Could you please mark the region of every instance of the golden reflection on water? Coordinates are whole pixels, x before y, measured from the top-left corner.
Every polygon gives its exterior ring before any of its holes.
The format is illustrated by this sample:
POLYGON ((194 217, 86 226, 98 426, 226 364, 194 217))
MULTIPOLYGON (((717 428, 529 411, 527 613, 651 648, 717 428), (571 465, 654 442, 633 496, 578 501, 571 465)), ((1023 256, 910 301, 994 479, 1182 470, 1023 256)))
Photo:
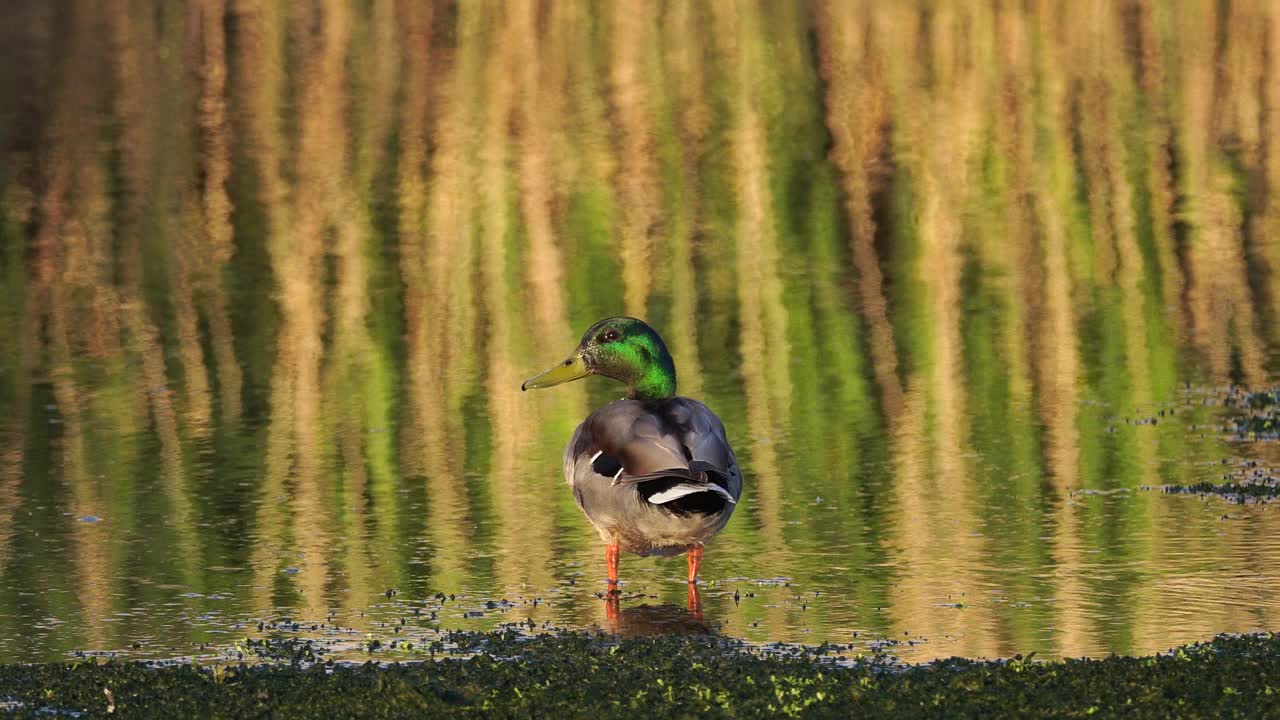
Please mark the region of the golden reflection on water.
MULTIPOLYGON (((852 631, 929 640, 910 657, 1148 651, 1222 631, 1274 627, 1280 564, 1274 513, 1146 492, 1141 486, 1219 478, 1219 460, 1240 455, 1280 465, 1273 442, 1238 446, 1201 427, 1215 413, 1184 386, 1263 385, 1274 377, 1280 272, 1280 52, 1280 12, 1273 3, 1041 3, 984 8, 962 3, 614 3, 283 3, 270 0, 139 1, 117 7, 75 0, 55 12, 33 2, 14 17, 28 25, 3 73, 0 135, 0 370, 0 659, 54 658, 71 649, 122 649, 164 624, 176 639, 142 651, 171 655, 211 636, 196 627, 283 614, 319 620, 332 613, 365 630, 389 588, 404 600, 445 592, 467 597, 446 621, 486 628, 515 615, 463 616, 489 598, 544 598, 529 618, 576 627, 610 620, 594 593, 601 553, 560 479, 560 449, 577 421, 618 391, 595 382, 524 395, 519 380, 564 356, 587 324, 612 313, 642 314, 662 330, 678 362, 681 389, 719 411, 749 472, 749 491, 733 522, 707 554, 706 619, 750 640, 846 640, 852 631), (41 629, 36 649, 18 645, 33 622, 41 629), (1127 423, 1173 409, 1158 425, 1127 423)), ((623 567, 633 589, 680 607, 679 567, 632 558, 623 567)))

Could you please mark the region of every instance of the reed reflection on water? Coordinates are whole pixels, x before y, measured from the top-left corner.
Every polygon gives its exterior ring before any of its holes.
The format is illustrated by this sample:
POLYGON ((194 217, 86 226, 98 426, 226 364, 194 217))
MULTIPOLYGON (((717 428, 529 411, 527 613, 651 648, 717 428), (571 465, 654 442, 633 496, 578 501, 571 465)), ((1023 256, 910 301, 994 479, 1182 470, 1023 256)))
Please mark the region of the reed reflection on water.
MULTIPOLYGON (((603 382, 522 396, 520 379, 563 354, 593 320, 621 312, 650 319, 673 348, 683 393, 704 399, 726 422, 750 481, 741 509, 706 556, 705 614, 726 632, 754 640, 847 641, 851 633, 928 638, 908 656, 1144 652, 1226 631, 1276 627, 1280 590, 1278 513, 1156 494, 1141 487, 1219 477, 1223 457, 1280 462, 1273 444, 1230 444, 1214 430, 1203 387, 1264 384, 1274 377, 1280 266, 1280 6, 1266 0, 1113 3, 733 2, 290 3, 272 0, 18 2, 0 38, 0 552, 0 660, 54 659, 79 648, 166 657, 246 632, 236 624, 281 614, 369 627, 398 602, 442 592, 473 598, 440 618, 445 627, 491 627, 514 614, 461 615, 487 598, 546 596, 518 614, 572 628, 602 622, 600 549, 561 481, 559 451, 577 421, 615 392, 603 382)), ((627 558, 626 580, 680 606, 679 567, 627 558)))

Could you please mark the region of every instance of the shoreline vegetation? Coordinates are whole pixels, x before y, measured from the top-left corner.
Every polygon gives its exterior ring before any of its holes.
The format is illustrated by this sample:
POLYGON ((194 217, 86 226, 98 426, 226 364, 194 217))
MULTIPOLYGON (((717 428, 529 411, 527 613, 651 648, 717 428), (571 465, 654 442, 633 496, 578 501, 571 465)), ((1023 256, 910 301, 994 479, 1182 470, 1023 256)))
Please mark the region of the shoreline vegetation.
POLYGON ((1150 656, 1037 661, 1032 657, 1001 660, 950 659, 906 667, 878 658, 842 661, 833 645, 765 653, 725 638, 667 636, 621 640, 602 634, 566 633, 527 638, 512 632, 458 634, 453 650, 469 657, 407 664, 336 664, 320 661, 295 639, 269 640, 258 645, 257 664, 209 665, 97 661, 0 666, 0 712, 0 717, 101 716, 212 717, 580 717, 640 713, 647 717, 994 717, 1262 717, 1280 710, 1280 634, 1226 635, 1150 656))

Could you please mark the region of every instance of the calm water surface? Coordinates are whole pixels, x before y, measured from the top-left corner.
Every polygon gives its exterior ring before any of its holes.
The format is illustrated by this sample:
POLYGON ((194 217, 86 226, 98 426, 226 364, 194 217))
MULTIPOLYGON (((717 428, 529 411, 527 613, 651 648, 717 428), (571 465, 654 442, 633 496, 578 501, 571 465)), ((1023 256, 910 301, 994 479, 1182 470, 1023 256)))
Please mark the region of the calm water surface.
POLYGON ((0 535, 0 661, 58 660, 93 651, 138 658, 225 657, 242 638, 279 634, 323 639, 355 658, 364 642, 430 642, 438 629, 526 628, 710 631, 755 642, 886 644, 900 657, 1143 654, 1222 633, 1280 628, 1280 509, 1160 491, 1160 487, 1277 472, 1280 444, 1230 434, 1232 388, 1270 388, 1280 367, 1280 54, 1280 11, 1273 2, 975 5, 967 2, 834 3, 468 3, 90 2, 19 2, 0 43, 0 535), (731 524, 706 551, 701 618, 688 613, 683 559, 623 558, 624 596, 614 616, 604 601, 604 551, 563 484, 560 453, 575 424, 620 391, 603 379, 522 395, 520 381, 565 356, 591 321, 621 313, 647 317, 674 350, 682 393, 703 399, 724 419, 749 483, 731 524))

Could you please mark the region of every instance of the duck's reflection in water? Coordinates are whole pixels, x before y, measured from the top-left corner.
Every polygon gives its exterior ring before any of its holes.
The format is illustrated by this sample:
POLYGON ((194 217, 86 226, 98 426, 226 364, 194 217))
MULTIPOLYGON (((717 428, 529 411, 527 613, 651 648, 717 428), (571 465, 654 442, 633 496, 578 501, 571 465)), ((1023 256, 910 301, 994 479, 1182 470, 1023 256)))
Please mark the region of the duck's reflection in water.
POLYGON ((703 619, 701 595, 696 585, 689 585, 687 609, 674 604, 626 606, 620 593, 608 593, 605 598, 606 629, 610 632, 625 637, 640 637, 658 635, 712 635, 716 631, 703 619))

